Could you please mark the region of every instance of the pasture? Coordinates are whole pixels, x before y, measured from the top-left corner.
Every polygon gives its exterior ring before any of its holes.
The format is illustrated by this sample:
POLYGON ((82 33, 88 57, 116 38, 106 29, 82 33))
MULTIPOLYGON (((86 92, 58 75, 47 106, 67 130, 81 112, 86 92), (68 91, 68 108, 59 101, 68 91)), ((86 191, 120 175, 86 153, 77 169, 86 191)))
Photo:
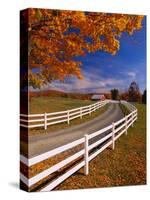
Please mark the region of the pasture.
MULTIPOLYGON (((54 112, 63 111, 67 110, 84 106, 92 104, 96 103, 94 102, 96 101, 88 100, 83 100, 70 98, 60 97, 35 97, 33 98, 32 98, 30 103, 29 104, 29 113, 32 114, 39 114, 47 112, 48 113, 54 112)), ((109 105, 105 105, 105 106, 97 110, 90 115, 84 115, 82 119, 78 118, 75 119, 70 122, 70 125, 68 125, 65 121, 64 123, 56 124, 48 126, 47 130, 46 131, 42 128, 38 128, 30 129, 29 132, 30 135, 37 134, 39 134, 53 131, 58 130, 82 123, 90 120, 98 116, 104 112, 108 109, 109 105)))
POLYGON ((95 188, 105 187, 120 186, 137 185, 141 185, 146 184, 146 106, 142 104, 135 104, 138 110, 138 119, 135 123, 133 128, 131 127, 128 131, 128 135, 123 135, 120 139, 116 141, 115 149, 108 148, 98 156, 94 160, 90 162, 89 167, 90 171, 89 175, 85 176, 82 169, 78 172, 69 178, 56 188, 56 190, 72 189, 95 188))

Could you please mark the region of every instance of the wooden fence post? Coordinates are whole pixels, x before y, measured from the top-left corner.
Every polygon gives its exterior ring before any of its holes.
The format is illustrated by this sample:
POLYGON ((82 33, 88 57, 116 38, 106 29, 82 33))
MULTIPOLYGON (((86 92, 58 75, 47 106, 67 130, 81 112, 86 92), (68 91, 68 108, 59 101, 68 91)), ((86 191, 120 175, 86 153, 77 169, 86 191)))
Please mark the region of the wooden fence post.
POLYGON ((128 118, 129 117, 125 116, 125 133, 127 136, 127 126, 128 118))
POLYGON ((46 131, 47 127, 47 113, 45 113, 44 116, 44 128, 46 131))
POLYGON ((133 114, 132 112, 132 128, 134 126, 133 121, 134 112, 133 114))
POLYGON ((90 116, 91 114, 91 104, 89 110, 90 110, 89 113, 90 116))
POLYGON ((94 104, 94 113, 96 110, 96 106, 94 104))
POLYGON ((89 139, 87 134, 83 137, 85 138, 84 147, 85 151, 84 158, 85 162, 84 169, 84 174, 87 175, 89 174, 89 168, 88 161, 89 163, 88 158, 88 141, 89 139))
POLYGON ((67 120, 68 126, 70 124, 69 111, 67 113, 67 120))
POLYGON ((136 120, 137 122, 138 114, 138 110, 136 110, 136 120))
POLYGON ((82 107, 80 107, 80 119, 82 119, 82 107))
POLYGON ((115 125, 116 124, 112 123, 112 147, 113 151, 115 147, 115 125))

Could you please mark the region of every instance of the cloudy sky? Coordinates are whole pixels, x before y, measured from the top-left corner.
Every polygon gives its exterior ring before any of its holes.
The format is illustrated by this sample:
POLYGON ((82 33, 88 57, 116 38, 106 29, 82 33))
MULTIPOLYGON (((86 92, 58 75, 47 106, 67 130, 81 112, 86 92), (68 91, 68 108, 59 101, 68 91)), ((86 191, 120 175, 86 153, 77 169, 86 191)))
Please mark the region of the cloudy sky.
POLYGON ((80 57, 76 60, 79 60, 83 62, 82 68, 82 72, 84 76, 84 80, 78 80, 77 78, 73 78, 65 80, 64 83, 57 81, 53 82, 48 86, 45 87, 48 89, 55 89, 70 92, 92 92, 96 93, 101 92, 109 92, 112 88, 116 88, 122 91, 127 90, 129 86, 132 81, 136 81, 140 87, 141 93, 146 87, 146 18, 143 21, 143 27, 140 31, 136 31, 131 37, 127 34, 123 34, 120 43, 120 49, 117 54, 113 56, 107 53, 99 51, 92 54, 88 54, 85 58, 80 57))

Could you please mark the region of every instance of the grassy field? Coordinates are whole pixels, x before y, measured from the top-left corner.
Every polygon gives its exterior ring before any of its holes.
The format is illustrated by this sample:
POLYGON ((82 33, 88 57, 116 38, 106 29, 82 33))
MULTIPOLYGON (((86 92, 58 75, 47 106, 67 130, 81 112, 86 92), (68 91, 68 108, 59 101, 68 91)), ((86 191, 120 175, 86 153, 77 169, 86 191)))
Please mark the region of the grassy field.
MULTIPOLYGON (((30 113, 38 113, 63 111, 70 109, 76 108, 92 104, 96 103, 95 101, 87 100, 83 100, 67 98, 59 97, 38 97, 36 98, 32 98, 31 102, 30 103, 30 113)), ((104 112, 108 109, 109 105, 107 105, 97 110, 90 115, 84 115, 82 119, 78 118, 74 119, 75 120, 70 121, 70 125, 68 126, 67 122, 56 124, 49 126, 48 126, 46 131, 45 132, 44 127, 31 129, 29 130, 29 134, 31 135, 35 134, 39 134, 48 132, 62 129, 63 128, 68 128, 68 127, 83 123, 84 122, 88 121, 98 116, 104 112)))
POLYGON ((129 114, 130 112, 130 110, 124 105, 120 103, 119 105, 124 115, 124 116, 129 114))
POLYGON ((124 133, 116 142, 115 146, 115 150, 111 150, 111 148, 108 148, 104 151, 92 161, 90 162, 89 167, 89 175, 85 176, 83 173, 83 169, 73 175, 56 188, 56 190, 69 189, 95 188, 104 187, 118 186, 135 185, 141 185, 146 184, 146 105, 136 104, 135 105, 138 109, 138 119, 135 123, 133 128, 129 128, 127 137, 124 133))
POLYGON ((89 100, 84 100, 76 99, 61 97, 33 97, 31 100, 30 104, 29 102, 29 112, 33 114, 34 113, 36 114, 41 113, 39 114, 46 112, 48 113, 53 112, 63 111, 79 107, 89 105, 96 102, 89 100))

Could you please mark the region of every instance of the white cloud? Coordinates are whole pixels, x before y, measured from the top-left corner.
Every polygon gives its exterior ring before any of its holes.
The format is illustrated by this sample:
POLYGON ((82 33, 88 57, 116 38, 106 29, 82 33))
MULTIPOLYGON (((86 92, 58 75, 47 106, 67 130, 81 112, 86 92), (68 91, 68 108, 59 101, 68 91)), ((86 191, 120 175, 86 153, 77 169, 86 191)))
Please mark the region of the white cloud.
POLYGON ((136 73, 132 71, 129 71, 128 73, 127 71, 127 75, 133 79, 135 79, 136 75, 136 73))
POLYGON ((124 87, 124 81, 121 79, 107 78, 107 79, 102 76, 98 75, 100 74, 88 73, 90 72, 84 74, 84 79, 82 80, 80 80, 76 78, 70 80, 63 83, 59 81, 56 81, 51 84, 51 89, 57 89, 69 92, 103 92, 110 91, 110 89, 115 88, 113 87, 120 88, 124 87))
MULTIPOLYGON (((41 90, 45 90, 50 89, 68 92, 79 92, 88 93, 86 92, 98 93, 110 91, 113 88, 117 88, 121 90, 125 88, 125 85, 127 85, 127 79, 122 79, 122 77, 118 78, 111 77, 107 77, 103 76, 101 72, 97 71, 87 71, 82 75, 84 75, 84 79, 80 80, 76 78, 69 78, 63 82, 57 81, 53 81, 53 82, 46 85, 42 88, 41 89, 41 90)), ((133 77, 135 77, 134 72, 128 72, 128 76, 133 77)), ((37 91, 39 90, 35 90, 32 88, 30 88, 32 90, 37 91)))

